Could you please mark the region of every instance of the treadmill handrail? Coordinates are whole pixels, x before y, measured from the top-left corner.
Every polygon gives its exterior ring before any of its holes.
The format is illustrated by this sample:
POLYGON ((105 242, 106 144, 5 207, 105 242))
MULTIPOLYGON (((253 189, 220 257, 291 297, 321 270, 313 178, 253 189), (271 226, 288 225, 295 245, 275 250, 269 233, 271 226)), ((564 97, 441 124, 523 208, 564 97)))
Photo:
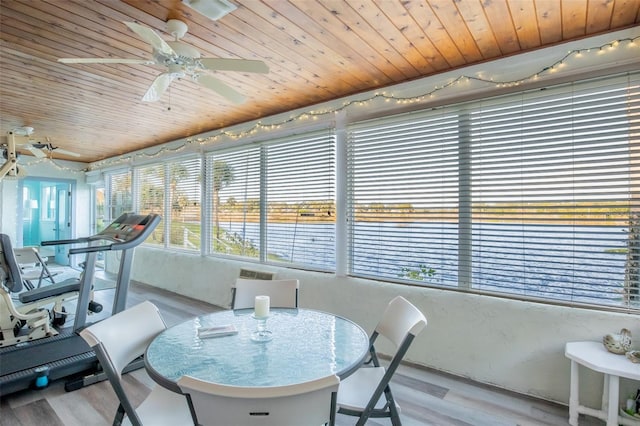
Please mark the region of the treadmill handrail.
POLYGON ((84 243, 91 241, 92 240, 88 237, 84 237, 75 239, 53 240, 47 241, 42 241, 40 245, 42 246, 61 245, 69 244, 84 243))
POLYGON ((88 253, 95 252, 108 251, 114 249, 112 248, 113 244, 109 244, 111 245, 97 246, 90 246, 78 248, 73 248, 69 249, 68 254, 75 254, 88 253))

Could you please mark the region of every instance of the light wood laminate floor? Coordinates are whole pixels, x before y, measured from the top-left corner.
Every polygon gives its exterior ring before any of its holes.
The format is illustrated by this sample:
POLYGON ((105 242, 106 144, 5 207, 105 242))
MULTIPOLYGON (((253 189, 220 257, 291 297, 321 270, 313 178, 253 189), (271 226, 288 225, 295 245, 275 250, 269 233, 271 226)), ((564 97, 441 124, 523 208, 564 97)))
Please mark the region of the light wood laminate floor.
MULTIPOLYGON (((401 407, 401 417, 405 426, 427 425, 456 426, 475 425, 480 426, 525 425, 568 425, 568 407, 523 396, 467 381, 426 369, 402 365, 392 381, 392 389, 401 407)), ((42 391, 28 390, 3 397, 0 401, 0 426, 62 425, 67 426, 104 426, 112 424, 118 401, 108 382, 104 381, 72 392, 65 392, 63 382, 58 380, 42 391)), ((132 284, 127 305, 133 305, 145 300, 150 300, 159 307, 166 322, 170 326, 196 315, 207 313, 221 308, 141 284, 132 284)), ((154 383, 141 368, 124 376, 124 380, 135 405, 139 404, 145 397, 154 383)), ((337 426, 355 425, 355 418, 338 414, 337 426)), ((107 310, 111 290, 104 290, 96 293, 98 299, 103 301, 107 310)), ((581 415, 580 425, 603 425, 601 421, 581 415)), ((387 419, 371 419, 367 425, 391 425, 387 419)))

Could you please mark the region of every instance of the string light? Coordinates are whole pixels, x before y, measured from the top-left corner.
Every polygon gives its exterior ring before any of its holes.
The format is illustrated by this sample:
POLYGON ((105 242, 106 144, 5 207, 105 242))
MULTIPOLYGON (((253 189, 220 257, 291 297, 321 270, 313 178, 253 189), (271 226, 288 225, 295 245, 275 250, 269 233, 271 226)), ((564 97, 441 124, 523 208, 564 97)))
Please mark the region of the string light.
POLYGON ((219 141, 224 138, 235 140, 254 135, 260 130, 267 131, 276 130, 293 122, 312 119, 316 120, 323 116, 334 115, 355 106, 366 106, 375 101, 380 100, 402 104, 407 104, 421 102, 434 98, 437 93, 456 86, 467 85, 476 82, 492 85, 497 88, 506 88, 518 86, 539 79, 545 75, 558 72, 560 68, 565 67, 568 60, 573 57, 582 58, 587 54, 594 52, 599 55, 606 54, 608 50, 617 49, 624 45, 631 48, 638 47, 640 36, 632 38, 625 38, 594 47, 570 50, 560 59, 534 73, 518 79, 501 81, 494 78, 485 77, 481 74, 473 76, 461 75, 445 84, 435 86, 427 92, 411 96, 398 96, 384 92, 377 92, 365 99, 352 99, 345 101, 338 107, 313 111, 307 111, 299 113, 281 121, 268 124, 258 121, 247 129, 238 131, 220 130, 215 134, 207 137, 192 137, 186 138, 182 145, 174 148, 163 147, 154 153, 140 152, 124 157, 107 159, 94 163, 90 169, 94 169, 124 163, 133 162, 137 157, 154 158, 169 153, 179 152, 194 144, 202 145, 209 145, 219 141))
POLYGON ((80 169, 63 166, 57 163, 54 159, 50 158, 42 158, 26 162, 20 161, 19 166, 25 167, 34 166, 43 163, 47 163, 55 168, 60 171, 75 173, 85 173, 88 169, 80 169))

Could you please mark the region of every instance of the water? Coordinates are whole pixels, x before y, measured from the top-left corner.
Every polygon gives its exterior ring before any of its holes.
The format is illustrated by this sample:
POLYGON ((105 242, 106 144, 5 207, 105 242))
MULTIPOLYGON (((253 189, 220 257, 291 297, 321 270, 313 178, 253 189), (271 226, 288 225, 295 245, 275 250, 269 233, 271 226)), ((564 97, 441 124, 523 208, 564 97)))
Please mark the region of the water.
MULTIPOLYGON (((350 260, 351 274, 370 278, 399 280, 453 287, 457 287, 461 269, 459 259, 466 254, 472 259, 467 268, 474 289, 550 299, 611 305, 624 305, 622 294, 625 277, 627 239, 626 228, 610 227, 489 223, 474 224, 468 251, 461 251, 457 223, 392 223, 356 222, 353 226, 353 254, 350 260), (423 272, 433 270, 432 276, 423 272)), ((271 258, 313 269, 335 271, 335 224, 305 224, 279 223, 267 225, 268 252, 271 258)), ((227 231, 243 236, 258 248, 259 224, 226 223, 222 225, 227 231)))

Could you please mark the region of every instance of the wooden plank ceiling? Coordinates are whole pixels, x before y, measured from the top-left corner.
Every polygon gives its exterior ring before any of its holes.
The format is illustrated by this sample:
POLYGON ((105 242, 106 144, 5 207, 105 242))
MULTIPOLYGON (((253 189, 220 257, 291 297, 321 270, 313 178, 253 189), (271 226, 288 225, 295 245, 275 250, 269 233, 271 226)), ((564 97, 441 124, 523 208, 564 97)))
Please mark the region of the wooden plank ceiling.
POLYGON ((177 0, 0 0, 0 128, 2 134, 21 126, 33 126, 35 140, 47 139, 55 146, 81 154, 78 159, 53 152, 53 157, 91 162, 192 135, 278 113, 500 57, 640 24, 640 0, 232 0, 238 9, 214 22, 177 0), (245 104, 237 105, 188 79, 176 80, 158 102, 140 101, 162 66, 114 64, 65 64, 57 62, 58 58, 94 57, 152 59, 150 46, 122 22, 133 21, 156 30, 166 41, 172 38, 165 32, 167 19, 180 19, 188 24, 188 32, 181 40, 197 49, 203 57, 236 58, 262 60, 271 68, 269 74, 251 74, 244 72, 215 72, 217 77, 247 97, 245 104))

